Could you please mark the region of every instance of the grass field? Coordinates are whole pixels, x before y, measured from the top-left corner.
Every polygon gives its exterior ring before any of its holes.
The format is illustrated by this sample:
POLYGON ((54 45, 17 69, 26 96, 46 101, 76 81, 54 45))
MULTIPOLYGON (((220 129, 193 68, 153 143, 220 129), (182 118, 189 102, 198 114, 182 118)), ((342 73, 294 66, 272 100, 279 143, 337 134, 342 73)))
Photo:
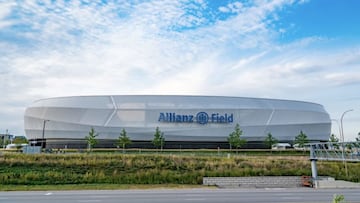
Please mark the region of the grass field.
MULTIPOLYGON (((202 184, 202 179, 205 175, 209 177, 216 176, 226 177, 233 176, 292 176, 311 175, 311 168, 307 153, 304 155, 280 154, 273 153, 253 154, 246 152, 233 153, 229 158, 226 154, 203 154, 199 155, 189 152, 175 153, 171 152, 163 153, 158 152, 137 154, 133 153, 68 153, 62 154, 48 154, 28 155, 17 153, 3 153, 0 157, 0 190, 10 190, 16 186, 20 190, 26 190, 30 188, 38 190, 52 186, 56 188, 93 189, 101 188, 106 189, 135 186, 150 185, 169 186, 190 185, 197 186, 202 184)), ((318 161, 318 176, 330 176, 340 179, 360 182, 360 163, 348 163, 349 176, 346 176, 342 162, 324 162, 318 161)))

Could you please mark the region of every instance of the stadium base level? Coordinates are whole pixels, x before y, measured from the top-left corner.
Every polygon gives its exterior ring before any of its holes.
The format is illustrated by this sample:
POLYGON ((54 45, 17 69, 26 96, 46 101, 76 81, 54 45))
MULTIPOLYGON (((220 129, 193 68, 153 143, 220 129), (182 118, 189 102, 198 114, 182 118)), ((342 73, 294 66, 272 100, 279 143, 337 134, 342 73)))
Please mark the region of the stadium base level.
MULTIPOLYGON (((229 142, 213 142, 181 141, 166 141, 163 148, 166 149, 225 149, 229 149, 229 142)), ((72 140, 66 139, 45 139, 43 146, 48 149, 87 149, 87 142, 83 139, 70 139, 72 140)), ((155 147, 151 141, 132 141, 131 145, 127 146, 127 148, 151 149, 155 149, 155 147)), ((117 148, 116 144, 117 140, 102 139, 98 141, 94 148, 117 148)), ((267 149, 263 142, 257 141, 250 141, 240 148, 245 149, 267 149)), ((36 139, 34 140, 29 140, 33 145, 38 146, 42 146, 42 139, 36 139)))

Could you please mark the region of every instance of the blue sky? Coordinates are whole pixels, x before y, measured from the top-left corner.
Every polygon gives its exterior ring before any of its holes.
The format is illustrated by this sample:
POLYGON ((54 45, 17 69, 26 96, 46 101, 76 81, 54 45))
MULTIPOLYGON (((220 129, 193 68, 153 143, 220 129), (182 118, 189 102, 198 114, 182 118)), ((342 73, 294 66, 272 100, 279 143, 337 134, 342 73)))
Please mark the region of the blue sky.
POLYGON ((287 32, 281 40, 285 42, 300 38, 311 36, 318 36, 340 40, 343 43, 348 43, 359 42, 360 26, 357 26, 359 22, 358 15, 359 2, 355 0, 340 1, 338 0, 317 0, 315 1, 310 1, 307 3, 287 9, 280 13, 282 20, 278 21, 278 26, 287 28, 287 32), (292 30, 292 25, 294 26, 292 30))
MULTIPOLYGON (((10 133, 23 135, 23 114, 26 107, 36 100, 49 97, 81 95, 134 94, 215 95, 272 98, 308 101, 322 104, 329 113, 332 119, 339 120, 343 112, 349 109, 355 109, 344 117, 345 140, 353 140, 360 130, 360 15, 357 11, 360 6, 360 0, 246 0, 242 1, 194 0, 104 1, 76 0, 20 1, 0 0, 0 88, 2 95, 0 99, 0 133, 8 129, 10 133)), ((338 126, 334 120, 333 132, 338 135, 338 126)))

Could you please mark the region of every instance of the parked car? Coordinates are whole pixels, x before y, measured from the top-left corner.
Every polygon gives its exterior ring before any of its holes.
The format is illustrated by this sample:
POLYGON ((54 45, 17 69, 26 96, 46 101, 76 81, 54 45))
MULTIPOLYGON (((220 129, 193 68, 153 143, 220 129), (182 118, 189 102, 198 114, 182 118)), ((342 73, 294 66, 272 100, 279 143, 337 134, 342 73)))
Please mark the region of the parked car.
POLYGON ((28 144, 24 143, 20 144, 8 144, 6 147, 6 149, 20 149, 25 146, 28 146, 28 144))

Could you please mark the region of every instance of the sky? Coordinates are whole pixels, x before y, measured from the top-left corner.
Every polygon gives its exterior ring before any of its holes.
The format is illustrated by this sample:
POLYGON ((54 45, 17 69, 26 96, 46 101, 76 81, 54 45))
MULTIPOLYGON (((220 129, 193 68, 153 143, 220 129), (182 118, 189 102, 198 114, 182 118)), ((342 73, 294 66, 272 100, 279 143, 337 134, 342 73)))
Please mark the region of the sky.
POLYGON ((339 123, 344 112, 354 109, 344 114, 343 123, 345 141, 354 140, 360 130, 360 11, 360 1, 356 0, 182 0, 41 0, 0 0, 0 133, 5 133, 7 128, 10 134, 24 135, 23 118, 25 109, 35 101, 42 98, 78 95, 120 95, 124 94, 193 95, 211 95, 283 99, 313 102, 323 105, 333 121, 332 133, 339 135, 339 123))

